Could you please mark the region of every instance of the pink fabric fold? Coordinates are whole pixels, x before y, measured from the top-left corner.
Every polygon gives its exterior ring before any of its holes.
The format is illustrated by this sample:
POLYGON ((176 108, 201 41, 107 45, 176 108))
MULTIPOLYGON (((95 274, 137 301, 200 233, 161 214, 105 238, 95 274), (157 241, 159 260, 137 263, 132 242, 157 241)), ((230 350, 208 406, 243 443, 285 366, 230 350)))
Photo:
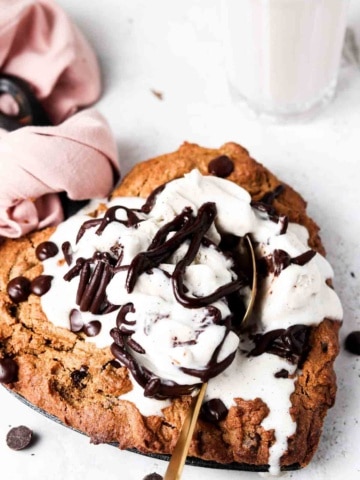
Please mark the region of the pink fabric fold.
POLYGON ((108 195, 118 177, 119 169, 116 144, 108 123, 100 113, 93 109, 86 109, 72 116, 61 124, 56 126, 42 127, 29 126, 10 132, 0 131, 0 236, 19 237, 35 229, 58 224, 64 217, 57 192, 66 191, 70 199, 79 200, 104 197, 108 195))
MULTIPOLYGON (((57 224, 64 218, 58 192, 66 191, 70 199, 81 200, 106 196, 114 186, 119 170, 115 140, 107 122, 99 113, 92 109, 77 111, 95 102, 101 94, 101 81, 99 65, 93 50, 81 32, 62 9, 52 0, 0 0, 0 72, 15 75, 28 82, 55 127, 25 127, 9 133, 0 129, 0 237, 19 237, 33 230, 57 224)), ((16 114, 16 104, 8 95, 0 96, 0 110, 8 114, 16 114)))
POLYGON ((99 67, 97 59, 90 45, 78 28, 61 8, 53 0, 0 0, 0 72, 15 75, 25 80, 33 87, 36 97, 40 100, 52 123, 57 124, 81 108, 92 104, 98 99, 101 92, 101 80, 99 67))

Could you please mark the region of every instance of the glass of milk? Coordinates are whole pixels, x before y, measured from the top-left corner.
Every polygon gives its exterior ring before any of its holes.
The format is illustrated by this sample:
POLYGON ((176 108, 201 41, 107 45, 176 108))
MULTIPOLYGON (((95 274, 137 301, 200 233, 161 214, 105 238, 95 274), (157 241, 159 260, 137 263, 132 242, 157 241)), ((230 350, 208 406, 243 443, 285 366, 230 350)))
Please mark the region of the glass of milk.
POLYGON ((234 97, 244 102, 256 114, 280 121, 292 120, 310 115, 329 102, 335 94, 342 49, 345 33, 349 0, 223 0, 223 12, 226 66, 231 92, 234 97))

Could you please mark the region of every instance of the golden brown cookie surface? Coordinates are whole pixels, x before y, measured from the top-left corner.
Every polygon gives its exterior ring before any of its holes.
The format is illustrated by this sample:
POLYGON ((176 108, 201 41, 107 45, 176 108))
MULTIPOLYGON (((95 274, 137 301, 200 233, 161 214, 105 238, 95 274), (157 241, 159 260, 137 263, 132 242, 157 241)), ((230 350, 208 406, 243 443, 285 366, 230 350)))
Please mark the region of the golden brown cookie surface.
MULTIPOLYGON (((51 228, 16 241, 6 241, 0 248, 4 260, 0 273, 0 358, 13 358, 19 366, 18 381, 6 385, 37 405, 66 423, 88 434, 94 442, 118 442, 121 448, 135 448, 142 452, 169 453, 174 447, 190 398, 186 396, 174 400, 171 406, 165 408, 162 416, 143 417, 132 402, 120 400, 119 396, 132 388, 127 369, 116 364, 108 348, 99 349, 76 334, 54 326, 46 318, 41 309, 40 298, 31 294, 28 301, 15 304, 6 292, 9 280, 20 275, 32 280, 42 273, 42 266, 35 254, 36 247, 51 235, 51 228)), ((309 245, 323 254, 323 248, 318 235, 319 228, 306 214, 306 202, 290 187, 285 185, 265 168, 250 157, 245 149, 235 143, 228 143, 217 149, 208 149, 186 143, 177 151, 136 165, 114 192, 113 196, 139 196, 145 198, 157 187, 197 167, 204 175, 209 175, 209 164, 221 156, 226 156, 233 164, 233 169, 227 178, 248 190, 254 201, 258 201, 282 184, 285 188, 272 202, 278 212, 289 216, 289 220, 305 225, 310 233, 309 245)), ((325 319, 311 334, 311 349, 293 393, 291 414, 297 423, 297 433, 290 439, 288 452, 282 458, 282 466, 296 464, 305 465, 310 461, 319 440, 322 422, 327 410, 334 402, 336 388, 333 363, 338 351, 338 323, 325 319)), ((236 406, 231 408, 226 418, 215 425, 200 419, 190 450, 191 456, 222 463, 235 462, 256 465, 267 465, 269 449, 274 440, 273 431, 266 431, 260 424, 269 412, 261 398, 248 401, 236 398, 236 406)))

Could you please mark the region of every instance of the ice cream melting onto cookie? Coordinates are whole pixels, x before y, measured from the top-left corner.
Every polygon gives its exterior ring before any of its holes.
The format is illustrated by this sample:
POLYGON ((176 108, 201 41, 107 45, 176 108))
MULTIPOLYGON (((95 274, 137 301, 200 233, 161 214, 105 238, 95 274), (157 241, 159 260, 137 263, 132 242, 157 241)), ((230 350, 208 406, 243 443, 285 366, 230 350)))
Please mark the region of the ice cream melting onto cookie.
MULTIPOLYGON (((123 364, 127 366, 147 397, 161 398, 188 393, 202 381, 209 381, 204 409, 208 419, 216 421, 235 405, 234 398, 249 400, 260 398, 268 405, 270 412, 261 424, 264 429, 274 430, 275 441, 270 450, 270 473, 279 472, 280 458, 287 450, 287 438, 295 432, 296 426, 290 415, 290 396, 294 389, 296 371, 304 356, 310 327, 319 323, 325 318, 340 320, 343 313, 339 299, 325 281, 334 275, 327 261, 308 247, 306 228, 289 223, 265 203, 253 203, 248 192, 230 181, 213 176, 202 176, 196 169, 182 178, 172 181, 155 191, 146 202, 138 198, 117 198, 90 214, 83 211, 60 225, 50 239, 60 251, 43 261, 45 275, 53 277, 50 290, 41 297, 43 311, 53 323, 83 334, 100 347, 111 345, 112 354, 123 364), (260 290, 255 309, 251 334, 240 333, 241 343, 239 348, 239 320, 249 291, 249 280, 243 257, 241 239, 248 233, 255 244, 261 275, 260 290)), ((137 395, 131 392, 123 397, 142 405, 137 395)), ((154 400, 154 415, 164 400, 154 400)))

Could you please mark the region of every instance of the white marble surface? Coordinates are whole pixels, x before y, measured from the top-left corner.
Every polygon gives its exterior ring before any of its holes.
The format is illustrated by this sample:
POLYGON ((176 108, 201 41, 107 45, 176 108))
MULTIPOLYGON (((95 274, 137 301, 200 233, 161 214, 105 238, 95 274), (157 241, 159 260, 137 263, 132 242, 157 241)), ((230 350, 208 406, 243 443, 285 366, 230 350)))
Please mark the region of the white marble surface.
MULTIPOLYGON (((252 155, 301 192, 308 201, 308 211, 321 226, 323 239, 336 275, 335 284, 344 306, 345 318, 341 334, 341 343, 350 331, 360 328, 360 224, 359 220, 360 150, 360 64, 353 55, 342 63, 337 97, 325 110, 310 122, 294 125, 278 125, 262 124, 250 118, 230 100, 224 73, 218 0, 183 0, 179 2, 160 0, 92 0, 58 0, 81 27, 99 54, 103 71, 105 87, 98 108, 108 119, 116 135, 124 174, 136 162, 176 149, 185 140, 216 148, 226 141, 236 141, 248 148, 252 155), (152 90, 162 93, 162 101, 153 94, 152 90)), ((63 427, 37 413, 0 388, 0 461, 2 478, 9 480, 76 480, 80 479, 139 480, 151 472, 165 473, 166 463, 119 450, 109 445, 90 445, 88 438, 63 427), (6 446, 5 439, 9 426, 28 425, 38 436, 38 441, 29 449, 16 453, 6 446)), ((343 349, 336 363, 339 389, 336 404, 329 412, 325 422, 321 443, 312 463, 302 471, 285 474, 283 478, 321 480, 360 479, 359 443, 360 357, 352 356, 343 349)), ((231 472, 185 466, 183 479, 192 480, 205 477, 209 480, 250 480, 258 477, 257 473, 231 472)), ((352 0, 348 23, 360 45, 360 3, 352 0)))

